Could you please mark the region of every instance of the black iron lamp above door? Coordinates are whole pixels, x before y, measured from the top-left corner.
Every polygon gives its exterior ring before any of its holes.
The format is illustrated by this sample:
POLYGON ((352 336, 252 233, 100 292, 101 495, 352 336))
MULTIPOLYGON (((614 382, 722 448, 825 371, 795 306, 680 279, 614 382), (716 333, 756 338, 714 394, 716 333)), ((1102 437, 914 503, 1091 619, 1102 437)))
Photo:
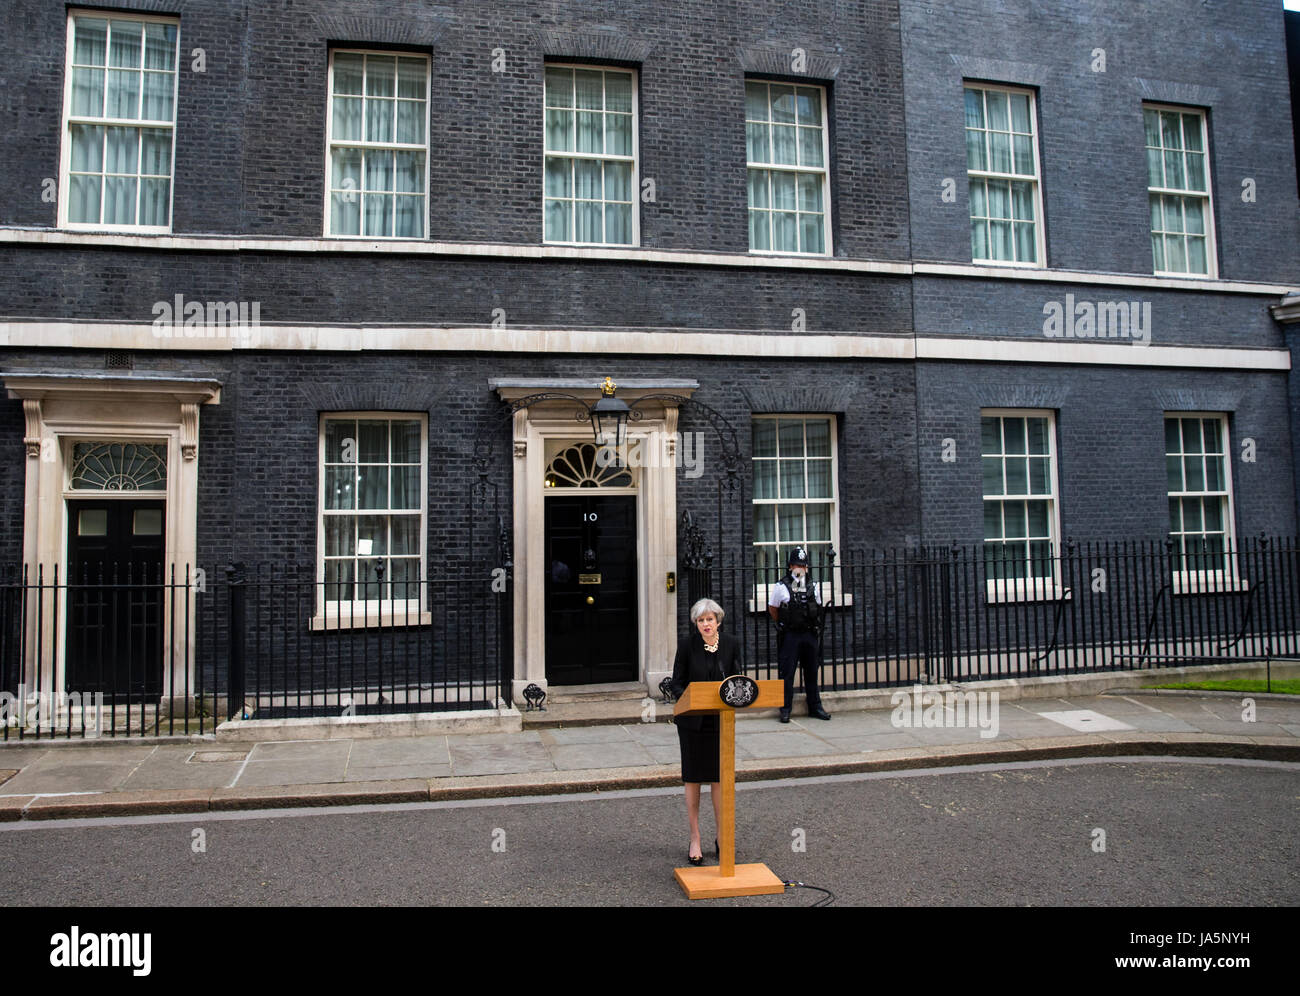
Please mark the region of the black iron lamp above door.
POLYGON ((629 406, 623 401, 615 396, 616 386, 610 377, 606 376, 601 386, 602 396, 590 410, 590 415, 595 443, 598 448, 611 448, 615 454, 623 454, 626 441, 626 426, 630 411, 629 406))

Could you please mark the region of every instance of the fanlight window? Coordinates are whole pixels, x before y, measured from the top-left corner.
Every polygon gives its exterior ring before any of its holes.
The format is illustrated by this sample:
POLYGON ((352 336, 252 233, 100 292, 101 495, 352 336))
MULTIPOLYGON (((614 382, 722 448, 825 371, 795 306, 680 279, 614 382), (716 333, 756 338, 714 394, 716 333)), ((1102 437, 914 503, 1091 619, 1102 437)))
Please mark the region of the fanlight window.
POLYGON ((571 446, 557 453, 548 466, 545 475, 545 488, 565 487, 594 488, 634 487, 635 483, 632 475, 628 469, 619 465, 616 460, 610 458, 608 449, 600 450, 592 442, 571 446))
POLYGON ((104 491, 165 491, 167 478, 166 443, 92 442, 78 442, 73 444, 70 488, 77 490, 104 491))

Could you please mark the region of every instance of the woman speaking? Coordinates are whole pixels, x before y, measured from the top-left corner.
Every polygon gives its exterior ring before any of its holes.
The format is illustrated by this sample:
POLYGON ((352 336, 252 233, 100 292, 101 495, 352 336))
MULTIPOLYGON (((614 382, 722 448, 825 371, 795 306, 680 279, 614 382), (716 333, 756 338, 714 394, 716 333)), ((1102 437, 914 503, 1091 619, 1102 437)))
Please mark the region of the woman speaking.
MULTIPOLYGON (((696 602, 689 611, 693 630, 680 640, 675 659, 671 687, 674 695, 680 699, 689 683, 697 681, 719 681, 742 670, 738 640, 719 632, 725 613, 718 603, 706 598, 696 602)), ((699 827, 699 813, 701 784, 708 781, 717 826, 720 816, 719 720, 716 712, 702 716, 681 716, 676 721, 680 745, 682 770, 690 832, 688 859, 692 865, 702 865, 703 855, 699 827)))

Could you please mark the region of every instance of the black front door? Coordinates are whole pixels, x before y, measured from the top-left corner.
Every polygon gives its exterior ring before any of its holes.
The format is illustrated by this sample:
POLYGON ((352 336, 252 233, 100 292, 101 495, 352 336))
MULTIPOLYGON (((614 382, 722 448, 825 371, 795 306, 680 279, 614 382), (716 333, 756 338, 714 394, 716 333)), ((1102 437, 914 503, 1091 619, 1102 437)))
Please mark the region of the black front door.
POLYGON ((636 546, 636 500, 634 495, 554 495, 546 497, 546 668, 548 681, 557 684, 583 684, 630 681, 637 679, 636 546))
POLYGON ((162 689, 163 577, 165 503, 160 500, 69 500, 66 691, 159 695, 162 689))

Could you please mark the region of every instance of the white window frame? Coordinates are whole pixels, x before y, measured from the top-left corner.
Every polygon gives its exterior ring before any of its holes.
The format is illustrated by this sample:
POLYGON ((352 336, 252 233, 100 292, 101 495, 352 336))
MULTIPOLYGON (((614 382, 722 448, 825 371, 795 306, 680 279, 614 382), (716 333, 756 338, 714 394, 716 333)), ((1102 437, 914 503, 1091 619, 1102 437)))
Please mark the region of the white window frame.
MULTIPOLYGON (((540 181, 542 213, 542 241, 544 245, 558 245, 588 247, 634 248, 640 246, 640 224, 639 83, 639 72, 635 69, 616 66, 548 61, 543 64, 542 98, 542 165, 540 181), (548 108, 545 74, 548 69, 565 69, 630 75, 631 85, 631 107, 632 151, 630 156, 606 153, 584 153, 576 151, 548 151, 546 147, 546 112, 548 108), (576 221, 573 205, 577 203, 576 186, 569 198, 549 198, 546 189, 546 162, 551 157, 567 159, 584 159, 602 162, 631 162, 631 242, 597 242, 551 239, 546 235, 546 203, 548 199, 567 200, 570 204, 570 231, 576 233, 576 221)), ((605 200, 603 186, 601 204, 622 202, 605 200)), ((602 97, 604 102, 605 90, 602 80, 602 97)), ((602 234, 605 224, 602 209, 602 234)), ((576 146, 576 116, 575 112, 575 142, 576 146)))
MULTIPOLYGON (((1049 501, 1048 527, 1052 561, 1052 574, 1003 579, 986 577, 986 597, 989 602, 1008 602, 1067 599, 1072 598, 1072 591, 1060 583, 1060 506, 1059 465, 1056 432, 1056 412, 1049 409, 986 408, 980 410, 981 426, 980 460, 981 518, 989 501, 998 502, 1000 506, 1009 501, 1049 501), (984 495, 983 486, 983 465, 982 422, 983 418, 998 418, 1000 422, 1000 443, 1005 485, 1005 430, 1001 428, 1001 420, 1007 418, 1046 418, 1051 489, 1049 495, 1019 494, 984 495)), ((981 556, 989 541, 987 537, 981 537, 981 556)), ((1000 547, 1005 546, 1004 537, 995 541, 1000 547)), ((1025 564, 1032 566, 1033 560, 1027 560, 1025 564)))
MULTIPOLYGON (((820 175, 821 189, 824 248, 816 252, 782 249, 756 249, 750 244, 748 251, 755 255, 824 257, 832 255, 832 212, 830 178, 829 125, 828 93, 825 86, 757 77, 746 77, 743 82, 746 87, 751 83, 768 86, 769 142, 770 149, 771 108, 771 86, 790 86, 797 89, 813 89, 820 92, 822 153, 822 166, 817 167, 749 161, 747 135, 749 125, 765 123, 750 120, 745 112, 746 144, 746 231, 748 239, 750 209, 748 202, 749 173, 754 170, 820 175)), ((771 241, 773 217, 777 212, 772 207, 769 183, 769 207, 764 211, 768 215, 769 241, 771 241)), ((796 137, 796 151, 799 144, 796 137)), ((747 110, 747 99, 744 104, 747 110)))
MULTIPOLYGON (((753 511, 758 505, 766 506, 822 504, 831 507, 829 548, 841 552, 839 521, 840 502, 838 459, 838 419, 836 415, 819 412, 791 413, 754 413, 749 421, 752 434, 754 422, 789 420, 827 420, 830 441, 831 499, 790 498, 760 499, 753 496, 755 490, 751 482, 751 532, 753 532, 753 511)), ((749 611, 766 612, 771 584, 757 579, 754 602, 749 606, 749 611)), ((824 605, 834 589, 847 599, 841 585, 837 584, 833 590, 830 577, 821 577, 819 581, 818 594, 824 605)), ((775 546, 781 556, 788 556, 791 546, 808 544, 807 538, 799 540, 779 540, 775 546)), ((780 458, 757 458, 751 452, 750 459, 752 483, 754 463, 759 460, 771 460, 776 463, 780 458)), ((772 543, 761 543, 751 539, 751 549, 756 552, 759 548, 772 547, 772 543)), ((839 572, 838 556, 834 571, 839 572)), ((808 456, 804 455, 805 467, 808 456)))
MULTIPOLYGON (((1145 143, 1145 114, 1148 110, 1157 112, 1176 113, 1180 115, 1180 126, 1186 129, 1181 114, 1199 118, 1201 150, 1204 160, 1205 191, 1198 191, 1185 188, 1151 187, 1148 172, 1148 223, 1150 219, 1149 200, 1152 195, 1161 195, 1200 198, 1204 200, 1206 269, 1204 273, 1187 270, 1183 271, 1156 269, 1153 252, 1152 264, 1154 275, 1187 279, 1218 279, 1217 254, 1213 206, 1213 187, 1208 136, 1208 115, 1204 109, 1154 103, 1143 103, 1144 166, 1145 170, 1145 151, 1150 148, 1145 143)), ((1148 224, 1149 235, 1155 235, 1148 224)), ((1186 155, 1186 141, 1182 148, 1186 155)))
MULTIPOLYGON (((973 179, 1018 182, 1031 182, 1033 186, 1035 261, 1007 260, 988 258, 976 258, 972 249, 972 263, 976 265, 1038 269, 1046 269, 1046 244, 1042 173, 1036 91, 1029 88, 1008 86, 965 80, 963 84, 963 159, 966 159, 965 95, 967 90, 974 90, 984 94, 996 92, 1012 95, 1023 95, 1028 97, 1034 168, 1034 174, 1004 173, 991 170, 972 170, 967 161, 968 195, 967 235, 976 220, 970 217, 969 184, 973 179)), ((987 98, 981 97, 985 113, 985 136, 989 132, 987 114, 987 98)), ((1015 164, 1013 142, 1011 152, 1013 169, 1015 164)), ((1012 247, 1016 244, 1013 230, 1012 247)), ((990 236, 988 244, 993 245, 990 236)))
MULTIPOLYGON (((1239 577, 1235 534, 1234 495, 1232 480, 1232 451, 1227 413, 1196 411, 1165 411, 1162 426, 1167 433, 1168 421, 1176 419, 1214 420, 1219 423, 1222 448, 1218 454, 1223 460, 1225 486, 1222 492, 1205 490, 1199 491, 1166 491, 1167 499, 1219 497, 1222 503, 1221 512, 1224 524, 1224 549, 1220 565, 1214 569, 1186 570, 1184 548, 1181 540, 1174 537, 1188 535, 1184 532, 1174 534, 1170 521, 1165 535, 1178 545, 1178 554, 1183 566, 1173 572, 1173 585, 1176 594, 1233 590, 1243 590, 1249 584, 1239 577)), ((1167 437, 1162 433, 1166 463, 1171 455, 1168 450, 1167 437)), ((1183 457, 1190 455, 1183 451, 1176 455, 1183 457)))
MULTIPOLYGON (((326 130, 324 176, 323 230, 327 238, 393 241, 421 241, 429 239, 430 137, 431 81, 431 60, 428 55, 409 51, 341 47, 330 48, 326 92, 326 130), (425 63, 424 112, 424 143, 377 142, 364 139, 336 140, 334 136, 334 87, 335 57, 340 54, 358 55, 369 57, 422 59, 425 63), (359 206, 359 233, 337 233, 333 229, 333 193, 349 189, 333 187, 333 152, 336 147, 354 148, 364 151, 423 152, 424 160, 421 205, 422 235, 414 236, 396 234, 396 199, 394 203, 393 235, 374 235, 365 233, 365 167, 363 158, 361 186, 355 191, 359 206)), ((366 120, 365 105, 370 96, 366 94, 363 75, 362 96, 362 128, 364 137, 366 120)), ((404 99, 397 96, 395 85, 393 98, 381 97, 377 99, 397 101, 404 99)), ((404 193, 397 195, 394 175, 394 190, 386 193, 404 197, 411 196, 404 193)))
MULTIPOLYGON (((315 612, 311 624, 312 629, 342 629, 431 624, 432 616, 428 603, 427 541, 428 533, 429 420, 426 412, 378 411, 339 411, 321 413, 318 423, 318 456, 316 586, 315 612), (326 427, 328 421, 363 421, 418 420, 421 425, 421 467, 419 489, 419 598, 329 600, 325 576, 325 557, 326 427)), ((329 510, 354 517, 365 513, 366 509, 329 510)), ((374 510, 375 514, 393 514, 392 510, 374 510)), ((354 578, 352 584, 362 583, 354 578)))
MULTIPOLYGON (((179 91, 181 39, 180 21, 174 17, 84 9, 69 9, 67 14, 64 69, 64 82, 58 200, 58 227, 81 231, 125 232, 145 234, 167 234, 173 230, 174 216, 176 144, 179 91), (172 94, 172 118, 168 121, 138 118, 128 119, 72 115, 73 83, 73 61, 75 54, 75 21, 77 17, 132 23, 159 23, 173 26, 176 30, 176 55, 172 94), (70 221, 72 146, 71 127, 82 124, 92 126, 166 130, 171 134, 168 182, 167 225, 115 224, 70 221)), ((142 179, 159 175, 140 173, 144 165, 137 152, 136 218, 140 213, 142 179)), ((107 65, 110 52, 106 49, 105 57, 106 65, 104 100, 107 101, 107 65)), ((103 217, 104 195, 101 183, 100 217, 103 217)), ((105 175, 101 146, 101 176, 105 175)), ((142 110, 144 97, 142 84, 140 98, 142 110)), ((142 61, 140 72, 145 72, 142 61)))

